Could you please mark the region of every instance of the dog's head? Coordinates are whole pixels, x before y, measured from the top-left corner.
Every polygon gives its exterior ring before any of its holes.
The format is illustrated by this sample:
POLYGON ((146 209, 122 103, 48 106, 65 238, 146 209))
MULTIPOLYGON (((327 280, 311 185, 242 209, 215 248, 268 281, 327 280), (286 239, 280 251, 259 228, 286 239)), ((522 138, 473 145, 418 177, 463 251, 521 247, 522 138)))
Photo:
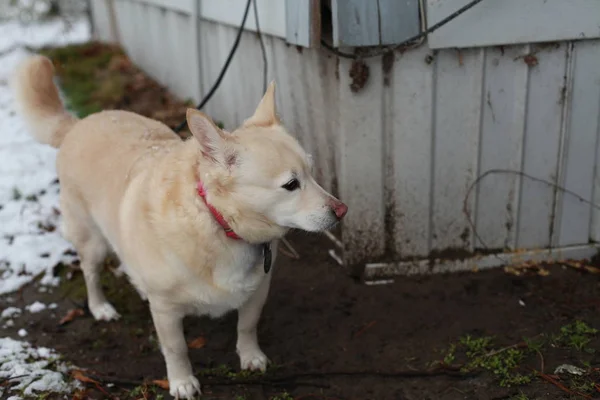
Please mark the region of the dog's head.
POLYGON ((221 130, 203 113, 190 109, 187 114, 187 121, 192 133, 200 145, 203 160, 210 160, 209 172, 199 171, 209 193, 207 199, 232 220, 232 227, 244 238, 244 231, 250 229, 255 233, 251 236, 282 236, 288 229, 295 228, 312 232, 324 231, 333 227, 347 213, 347 206, 319 186, 311 174, 312 161, 295 138, 286 131, 276 114, 274 96, 274 85, 272 82, 255 112, 243 125, 231 133, 221 130))

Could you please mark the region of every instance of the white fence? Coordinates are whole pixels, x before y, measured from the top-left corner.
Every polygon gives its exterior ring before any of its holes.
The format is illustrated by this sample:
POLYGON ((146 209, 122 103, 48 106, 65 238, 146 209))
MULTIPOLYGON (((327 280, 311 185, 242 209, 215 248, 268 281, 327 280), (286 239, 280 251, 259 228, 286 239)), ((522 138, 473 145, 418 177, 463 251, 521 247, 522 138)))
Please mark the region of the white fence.
MULTIPOLYGON (((567 41, 544 44, 433 50, 426 44, 393 57, 365 59, 368 77, 363 85, 354 81, 357 91, 351 90, 353 60, 339 59, 321 48, 302 49, 285 43, 280 34, 265 36, 269 65, 269 78, 277 81, 277 103, 285 124, 315 156, 319 181, 349 204, 350 211, 341 231, 343 261, 355 274, 366 269, 369 279, 388 274, 449 270, 491 266, 516 259, 589 257, 595 253, 600 234, 600 215, 597 208, 557 188, 512 173, 490 174, 472 187, 477 177, 492 169, 510 169, 552 182, 600 204, 600 170, 596 159, 600 148, 600 40, 567 41)), ((107 0, 93 1, 95 25, 100 39, 119 41, 138 65, 183 98, 199 99, 215 80, 236 35, 236 27, 202 18, 201 9, 182 10, 160 1, 114 0, 116 20, 111 22, 107 0)), ((219 91, 205 109, 208 113, 231 129, 250 114, 261 96, 263 68, 258 38, 247 31, 219 91)))

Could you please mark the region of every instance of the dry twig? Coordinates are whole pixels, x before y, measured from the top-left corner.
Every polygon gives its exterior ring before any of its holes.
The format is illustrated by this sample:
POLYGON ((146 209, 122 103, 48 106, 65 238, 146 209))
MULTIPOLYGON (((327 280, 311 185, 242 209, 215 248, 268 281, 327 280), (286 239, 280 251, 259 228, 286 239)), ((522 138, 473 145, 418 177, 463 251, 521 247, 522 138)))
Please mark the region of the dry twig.
POLYGON ((592 397, 583 393, 576 391, 570 389, 563 385, 550 375, 534 370, 535 373, 542 379, 552 384, 564 392, 569 394, 570 395, 576 395, 586 399, 592 399, 592 397))
POLYGON ((287 251, 280 247, 279 250, 285 255, 291 258, 296 259, 300 259, 300 254, 296 251, 288 240, 284 238, 280 239, 287 248, 287 251))

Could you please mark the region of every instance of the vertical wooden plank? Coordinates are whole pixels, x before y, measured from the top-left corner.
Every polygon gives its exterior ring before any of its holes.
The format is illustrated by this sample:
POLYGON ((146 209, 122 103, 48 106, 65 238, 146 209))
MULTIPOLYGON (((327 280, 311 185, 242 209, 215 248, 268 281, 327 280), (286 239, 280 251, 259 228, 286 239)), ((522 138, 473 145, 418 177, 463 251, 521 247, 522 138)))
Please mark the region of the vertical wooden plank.
MULTIPOLYGON (((390 117, 392 126, 392 145, 390 149, 393 160, 393 209, 394 231, 389 233, 394 236, 395 248, 401 257, 410 257, 427 256, 429 249, 430 225, 429 227, 431 188, 433 80, 434 65, 424 62, 431 51, 424 45, 417 49, 405 53, 396 60, 392 70, 391 85, 389 89, 393 94, 393 113, 390 117)), ((446 131, 439 133, 445 135, 446 131)))
POLYGON ((163 27, 160 41, 163 53, 163 61, 161 64, 161 69, 162 83, 173 90, 178 96, 183 97, 183 93, 180 90, 179 80, 182 78, 177 76, 181 74, 181 65, 188 66, 187 76, 189 88, 194 85, 191 82, 198 72, 190 67, 193 65, 194 55, 193 48, 188 47, 190 43, 195 39, 190 28, 188 31, 188 39, 182 43, 175 42, 178 31, 187 28, 189 25, 185 23, 192 20, 190 17, 167 9, 163 16, 163 27), (182 44, 187 48, 189 56, 185 58, 178 63, 167 62, 178 58, 181 54, 179 50, 182 44))
MULTIPOLYGON (((134 55, 136 61, 142 68, 146 69, 146 43, 143 39, 147 36, 144 31, 146 27, 139 24, 132 24, 134 27, 134 41, 132 44, 131 50, 134 55)), ((135 1, 131 1, 130 18, 139 18, 145 21, 147 20, 146 9, 148 6, 147 4, 135 1)))
POLYGON ((106 4, 107 6, 108 17, 109 21, 111 35, 110 33, 111 40, 109 41, 119 44, 120 42, 120 36, 115 7, 115 0, 107 0, 106 4))
MULTIPOLYGON (((564 167, 562 183, 565 188, 576 193, 585 199, 591 199, 593 194, 595 162, 598 128, 598 112, 600 108, 600 41, 581 41, 574 44, 573 84, 571 98, 571 108, 568 122, 563 163, 564 167)), ((569 195, 563 194, 561 203, 560 226, 558 240, 558 246, 564 246, 587 243, 590 236, 591 206, 569 195)))
POLYGON ((111 29, 111 25, 110 21, 108 8, 107 3, 110 0, 97 0, 95 1, 91 1, 91 5, 92 15, 94 19, 94 24, 95 28, 94 37, 99 40, 107 42, 110 42, 114 40, 112 36, 111 29))
MULTIPOLYGON (((127 49, 132 39, 132 25, 131 20, 127 20, 128 14, 128 7, 131 1, 116 1, 114 5, 115 9, 116 20, 119 31, 121 35, 121 41, 120 45, 125 49, 127 49)), ((91 1, 89 3, 95 3, 97 2, 91 1)))
MULTIPOLYGON (((567 45, 561 44, 555 46, 541 45, 533 46, 532 50, 536 55, 538 63, 530 69, 528 91, 525 139, 524 143, 523 172, 534 177, 557 183, 558 160, 562 119, 562 109, 565 103, 564 92, 567 50, 567 45)), ((517 235, 517 247, 527 249, 550 247, 554 218, 554 199, 555 189, 549 185, 524 178, 522 180, 517 235)))
POLYGON ((145 39, 147 43, 145 49, 147 53, 147 71, 152 77, 158 81, 163 81, 164 76, 161 65, 165 61, 165 55, 162 51, 161 45, 163 33, 163 29, 167 28, 164 24, 161 15, 166 11, 149 3, 146 8, 146 19, 144 20, 146 25, 146 32, 145 39))
MULTIPOLYGON (((239 93, 240 89, 235 83, 231 75, 236 73, 236 61, 239 61, 239 53, 232 63, 213 99, 217 100, 214 105, 217 110, 215 115, 223 116, 223 114, 229 114, 224 121, 229 121, 228 127, 232 129, 238 126, 241 121, 247 118, 247 114, 238 105, 241 96, 236 96, 230 97, 230 93, 239 93)), ((211 23, 212 27, 217 33, 216 35, 217 39, 212 45, 215 56, 213 60, 214 65, 211 68, 211 76, 208 81, 210 86, 214 83, 226 59, 237 34, 236 30, 224 25, 216 23, 211 23)), ((243 41, 238 49, 244 47, 243 41)))
MULTIPOLYGON (((487 48, 484 77, 484 95, 482 107, 482 122, 480 144, 480 156, 479 175, 489 170, 497 169, 517 171, 521 171, 523 137, 525 124, 528 66, 522 59, 528 52, 528 46, 511 46, 503 49, 497 48, 487 48)), ((477 189, 477 205, 476 222, 477 232, 482 242, 477 242, 476 247, 495 249, 513 249, 516 244, 516 220, 519 202, 520 178, 513 174, 500 173, 489 175, 479 182, 477 189)))
POLYGON ((289 92, 291 85, 291 81, 297 71, 298 66, 295 63, 297 55, 293 54, 295 50, 291 52, 286 47, 275 43, 273 49, 273 61, 272 65, 274 77, 276 81, 278 94, 276 98, 281 109, 283 122, 289 130, 297 133, 296 127, 299 123, 299 119, 297 114, 295 105, 296 99, 296 94, 289 92))
POLYGON ((349 212, 344 221, 342 236, 345 248, 344 257, 348 265, 355 268, 348 270, 352 274, 360 273, 365 265, 359 265, 366 261, 382 256, 385 248, 384 209, 383 205, 384 191, 384 173, 383 169, 384 147, 382 132, 382 78, 381 57, 364 60, 370 72, 367 83, 355 92, 350 89, 352 82, 349 72, 355 62, 346 59, 340 60, 339 69, 340 82, 339 87, 339 98, 343 99, 339 109, 340 155, 340 195, 349 206, 349 212))
MULTIPOLYGON (((222 54, 229 50, 221 48, 218 35, 219 31, 215 29, 216 24, 210 21, 201 20, 199 24, 200 32, 200 46, 203 50, 200 60, 200 70, 202 86, 205 88, 209 88, 213 85, 226 56, 222 54)), ((229 115, 225 117, 217 114, 227 105, 222 102, 219 91, 217 91, 211 100, 205 106, 204 112, 214 118, 218 118, 229 130, 232 126, 231 120, 233 116, 229 115)), ((203 92, 203 96, 207 92, 203 92)))
POLYGON ((420 32, 419 4, 419 0, 407 0, 403 1, 393 0, 378 0, 381 38, 380 45, 387 45, 399 43, 416 35, 420 32))
POLYGON ((373 1, 355 0, 332 0, 333 38, 334 45, 339 47, 348 46, 373 46, 380 45, 379 16, 377 2, 373 1))
MULTIPOLYGON (((592 218, 590 232, 590 240, 596 242, 600 242, 600 172, 600 111, 598 117, 599 118, 598 122, 597 143, 595 166, 594 185, 593 195, 592 218)), ((597 40, 595 44, 600 45, 600 40, 597 40)))
POLYGON ((318 82, 316 75, 313 68, 307 67, 306 62, 306 55, 297 51, 290 51, 286 49, 286 59, 285 64, 287 65, 286 76, 288 90, 280 92, 290 97, 289 100, 292 104, 289 105, 293 115, 294 124, 290 127, 302 144, 308 151, 314 152, 316 149, 314 126, 311 115, 310 109, 312 108, 308 101, 311 96, 311 92, 316 89, 311 82, 318 82))
POLYGON ((180 96, 186 99, 194 99, 196 103, 202 98, 201 67, 200 63, 201 57, 200 53, 201 49, 200 38, 198 10, 196 8, 196 14, 187 15, 175 12, 169 12, 170 15, 174 16, 173 21, 176 25, 172 28, 176 35, 175 39, 177 44, 169 44, 172 46, 175 59, 180 60, 177 64, 175 68, 170 68, 173 75, 171 79, 177 82, 178 88, 178 92, 180 96))
POLYGON ((160 67, 167 85, 182 98, 187 99, 192 99, 196 102, 200 100, 201 96, 199 79, 201 72, 198 53, 200 36, 197 30, 199 18, 189 15, 184 14, 174 11, 168 10, 165 14, 164 19, 165 28, 161 30, 163 36, 162 40, 165 44, 160 67), (173 62, 173 60, 178 60, 178 62, 173 62))
POLYGON ((339 131, 338 127, 339 115, 339 81, 336 77, 337 69, 337 60, 333 57, 325 57, 316 49, 310 49, 305 69, 312 71, 305 84, 314 88, 309 93, 310 97, 306 101, 306 106, 309 110, 312 123, 313 134, 315 138, 315 148, 312 153, 315 161, 315 169, 314 173, 320 184, 328 191, 338 197, 337 172, 336 161, 338 154, 339 131))
POLYGON ((321 24, 320 15, 320 2, 317 0, 288 0, 285 2, 286 12, 286 42, 305 47, 318 47, 320 39, 320 28, 321 24))
POLYGON ((193 83, 193 87, 190 91, 191 96, 197 104, 202 97, 203 89, 200 67, 201 69, 201 50, 202 52, 200 36, 200 0, 194 0, 193 5, 193 10, 190 16, 190 23, 189 27, 191 38, 192 53, 191 62, 192 72, 194 81, 193 83))
MULTIPOLYGON (((462 51, 447 50, 437 53, 436 70, 434 123, 432 199, 432 222, 431 249, 438 252, 457 249, 469 251, 473 249, 472 230, 463 212, 463 207, 468 189, 477 176, 477 168, 481 113, 484 49, 470 49, 462 51)), ((466 204, 474 220, 475 192, 472 192, 466 204)))

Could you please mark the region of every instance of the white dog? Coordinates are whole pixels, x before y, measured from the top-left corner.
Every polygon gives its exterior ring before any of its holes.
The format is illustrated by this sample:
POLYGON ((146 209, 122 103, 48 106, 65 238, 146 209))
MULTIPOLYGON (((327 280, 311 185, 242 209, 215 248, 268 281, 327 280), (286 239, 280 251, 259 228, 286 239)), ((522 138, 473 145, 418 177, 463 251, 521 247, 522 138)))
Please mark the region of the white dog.
POLYGON ((187 121, 193 137, 184 142, 163 123, 126 111, 104 111, 79 120, 66 112, 53 82, 54 71, 50 59, 35 55, 18 70, 15 88, 20 109, 35 139, 59 149, 57 167, 61 188, 60 196, 63 219, 63 233, 79 254, 87 288, 90 311, 97 320, 117 319, 119 315, 103 294, 99 279, 100 266, 109 251, 114 250, 124 264, 127 275, 141 294, 147 297, 166 364, 171 395, 188 399, 200 392, 200 384, 193 374, 182 327, 183 316, 192 314, 218 317, 231 310, 239 310, 237 349, 243 369, 266 370, 267 360, 257 342, 257 324, 268 293, 271 275, 268 271, 275 256, 276 242, 292 228, 315 232, 331 228, 347 213, 347 206, 320 188, 311 175, 309 158, 296 140, 286 132, 276 115, 272 83, 253 115, 239 128, 231 133, 221 130, 205 115, 198 111, 188 110, 187 121))

